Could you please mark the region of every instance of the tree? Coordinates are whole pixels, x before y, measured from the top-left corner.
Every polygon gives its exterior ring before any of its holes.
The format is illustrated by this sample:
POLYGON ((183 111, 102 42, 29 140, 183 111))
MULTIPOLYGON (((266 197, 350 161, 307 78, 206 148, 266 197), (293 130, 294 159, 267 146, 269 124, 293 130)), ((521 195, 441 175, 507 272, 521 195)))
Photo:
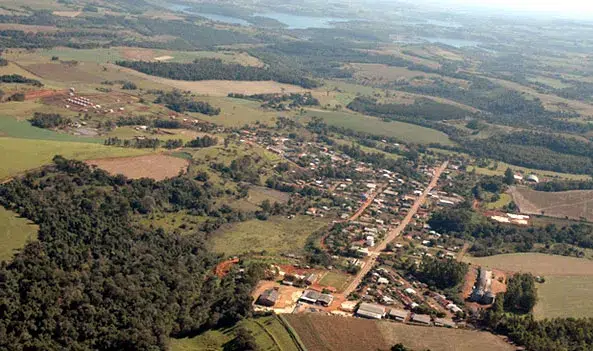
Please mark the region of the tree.
POLYGON ((397 345, 392 346, 391 351, 409 351, 409 349, 405 347, 402 343, 395 344, 397 345))
POLYGON ((225 347, 225 351, 257 351, 260 349, 258 345, 254 336, 249 330, 242 326, 241 326, 236 329, 235 338, 225 347))
POLYGON ((505 184, 509 185, 513 185, 515 183, 514 174, 514 173, 511 168, 507 168, 504 175, 504 180, 505 184))

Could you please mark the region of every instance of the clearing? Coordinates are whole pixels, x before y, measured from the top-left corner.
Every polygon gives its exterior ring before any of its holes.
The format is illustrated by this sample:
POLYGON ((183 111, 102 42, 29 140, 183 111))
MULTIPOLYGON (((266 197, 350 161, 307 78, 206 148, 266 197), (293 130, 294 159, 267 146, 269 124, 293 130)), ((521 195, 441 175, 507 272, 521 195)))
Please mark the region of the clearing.
POLYGON ((298 334, 308 350, 326 350, 330 351, 355 350, 386 350, 398 343, 415 350, 429 349, 443 351, 483 350, 487 351, 502 350, 515 350, 512 346, 506 343, 500 338, 489 333, 433 327, 410 326, 399 323, 383 321, 376 321, 349 317, 329 316, 318 314, 292 314, 285 317, 298 334))
POLYGON ((292 253, 301 252, 305 245, 307 238, 316 231, 328 224, 327 220, 300 215, 292 219, 281 216, 270 217, 268 220, 263 221, 255 219, 243 222, 236 223, 224 226, 212 235, 211 244, 213 251, 230 256, 242 254, 253 251, 258 252, 265 251, 269 254, 292 253))
POLYGON ((524 174, 536 174, 540 179, 557 179, 580 180, 589 180, 592 178, 588 175, 583 175, 563 173, 541 170, 532 169, 524 167, 513 165, 498 161, 496 161, 487 167, 468 166, 467 171, 470 172, 474 170, 477 174, 488 175, 498 175, 503 176, 507 168, 511 168, 514 172, 521 172, 524 174))
POLYGON ((35 240, 37 236, 38 227, 30 221, 24 218, 22 218, 13 212, 5 209, 4 207, 0 206, 0 261, 11 259, 15 250, 22 248, 29 240, 35 240))
POLYGON ((45 140, 24 139, 5 137, 0 137, 0 159, 3 161, 0 167, 0 179, 4 179, 34 168, 50 163, 55 155, 60 155, 64 157, 80 160, 109 157, 119 157, 126 156, 141 155, 154 152, 152 149, 148 150, 113 147, 90 143, 70 142, 65 142, 45 140))
POLYGON ((90 160, 86 163, 101 168, 112 174, 122 174, 131 179, 147 178, 151 178, 158 181, 177 176, 181 172, 185 172, 189 164, 188 160, 172 156, 160 154, 154 155, 146 155, 133 157, 117 158, 109 158, 90 160))
POLYGON ((421 144, 436 143, 447 145, 452 145, 454 144, 445 133, 432 129, 412 124, 395 121, 385 122, 377 118, 354 113, 325 111, 319 110, 307 110, 305 116, 309 118, 316 117, 322 118, 327 124, 372 134, 396 138, 406 142, 421 144))
POLYGON ((170 339, 170 347, 172 351, 192 351, 196 350, 211 351, 226 350, 225 346, 235 337, 235 332, 237 327, 244 327, 253 333, 260 350, 279 351, 298 351, 299 349, 293 339, 289 330, 277 316, 270 316, 244 320, 238 323, 236 327, 211 330, 192 338, 176 339, 170 339))
POLYGON ((325 287, 333 287, 339 292, 343 291, 347 287, 351 280, 352 280, 353 276, 344 273, 329 271, 319 280, 318 284, 325 287))
POLYGON ((579 190, 559 192, 545 192, 524 188, 512 187, 511 192, 514 201, 517 205, 521 213, 536 215, 544 215, 554 217, 576 219, 585 219, 589 221, 593 221, 593 190, 579 190))

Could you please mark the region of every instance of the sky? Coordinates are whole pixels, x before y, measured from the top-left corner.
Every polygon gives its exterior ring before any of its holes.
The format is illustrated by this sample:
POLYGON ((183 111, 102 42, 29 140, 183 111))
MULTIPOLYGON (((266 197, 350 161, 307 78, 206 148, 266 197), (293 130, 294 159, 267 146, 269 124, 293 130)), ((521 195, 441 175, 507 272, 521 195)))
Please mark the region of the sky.
POLYGON ((442 5, 449 7, 483 8, 504 11, 510 11, 523 14, 538 14, 556 17, 568 17, 593 20, 593 0, 424 0, 436 5, 442 5))

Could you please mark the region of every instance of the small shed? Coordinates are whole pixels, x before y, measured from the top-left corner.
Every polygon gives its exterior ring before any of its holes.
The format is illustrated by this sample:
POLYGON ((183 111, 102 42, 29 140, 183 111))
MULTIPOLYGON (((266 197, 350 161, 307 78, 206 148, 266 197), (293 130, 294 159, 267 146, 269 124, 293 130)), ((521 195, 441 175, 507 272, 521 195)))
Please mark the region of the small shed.
POLYGON ((391 309, 388 315, 389 318, 397 321, 404 322, 408 316, 408 311, 400 309, 391 309))
POLYGON ((273 289, 268 289, 263 292, 258 298, 256 302, 256 304, 263 306, 271 307, 274 306, 277 301, 279 296, 279 292, 278 289, 272 288, 273 289))
POLYGON ((430 315, 416 314, 412 314, 410 321, 410 322, 422 325, 430 325, 431 323, 431 319, 430 315))
POLYGON ((305 282, 308 285, 310 285, 314 283, 317 279, 317 275, 313 273, 306 277, 305 282))
POLYGON ((330 294, 321 294, 317 300, 317 303, 327 307, 330 306, 334 299, 334 297, 330 294))
POLYGON ((298 299, 301 301, 313 304, 315 304, 318 300, 321 294, 319 292, 311 290, 308 290, 303 293, 303 295, 298 299))
POLYGON ((449 319, 441 318, 436 318, 434 321, 435 326, 438 326, 450 328, 457 328, 456 323, 449 319))
POLYGON ((361 303, 356 313, 356 315, 361 317, 373 319, 381 319, 385 316, 386 310, 385 312, 385 307, 379 305, 368 303, 361 303))

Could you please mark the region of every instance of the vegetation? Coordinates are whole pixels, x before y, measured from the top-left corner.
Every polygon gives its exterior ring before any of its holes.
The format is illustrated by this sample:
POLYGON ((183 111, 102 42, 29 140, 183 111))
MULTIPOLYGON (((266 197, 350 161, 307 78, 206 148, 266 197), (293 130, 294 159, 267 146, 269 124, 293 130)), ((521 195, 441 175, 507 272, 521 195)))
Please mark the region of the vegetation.
POLYGON ((64 118, 59 114, 46 113, 36 112, 33 117, 30 121, 33 126, 41 128, 45 128, 49 129, 54 128, 62 128, 67 126, 72 121, 68 118, 64 118))
POLYGON ((112 177, 100 170, 92 170, 83 163, 55 157, 53 166, 0 186, 0 203, 39 224, 39 242, 29 244, 8 264, 0 268, 3 284, 1 331, 0 345, 4 348, 72 348, 148 348, 165 349, 168 335, 186 335, 210 326, 231 323, 250 313, 250 290, 259 278, 257 270, 249 270, 242 276, 230 273, 221 282, 210 273, 218 259, 206 251, 199 235, 179 237, 156 230, 145 231, 131 226, 130 215, 135 212, 150 211, 152 207, 165 205, 205 212, 209 211, 209 191, 190 180, 177 179, 163 182, 130 181, 121 176, 112 177), (35 279, 35 284, 23 285, 26 280, 43 273, 44 279, 35 279), (113 192, 95 191, 100 187, 113 187, 113 192), (85 271, 88 279, 75 279, 85 271), (174 306, 169 301, 173 295, 176 301, 174 306), (67 325, 78 326, 74 328, 63 328, 67 325), (106 295, 105 286, 111 292, 106 295), (55 205, 47 207, 48 201, 55 205))
POLYGON ((516 274, 509 279, 506 292, 498 297, 504 301, 504 309, 509 312, 525 314, 531 312, 537 301, 537 293, 535 285, 535 280, 534 276, 528 273, 516 274))
POLYGON ((318 83, 311 79, 304 77, 296 72, 286 71, 274 71, 270 69, 255 67, 244 66, 237 64, 226 64, 217 59, 198 59, 191 64, 156 62, 130 61, 117 61, 118 65, 136 70, 143 73, 176 80, 194 81, 207 80, 232 80, 255 81, 273 80, 282 83, 292 84, 301 86, 305 88, 313 88, 318 86, 318 83))
POLYGON ((445 289, 454 287, 463 282, 466 273, 468 268, 467 264, 450 259, 443 260, 427 257, 425 257, 417 268, 415 265, 411 267, 410 273, 412 274, 421 281, 431 286, 433 286, 439 289, 445 289))
POLYGON ((155 103, 164 104, 168 108, 179 113, 190 112, 196 112, 211 116, 218 115, 220 112, 220 108, 215 108, 206 102, 196 101, 176 90, 161 94, 155 101, 155 103))
POLYGON ((10 83, 25 84, 29 84, 38 87, 42 87, 43 85, 40 81, 32 79, 27 78, 17 74, 13 74, 11 75, 1 75, 0 78, 0 82, 3 83, 10 83))

